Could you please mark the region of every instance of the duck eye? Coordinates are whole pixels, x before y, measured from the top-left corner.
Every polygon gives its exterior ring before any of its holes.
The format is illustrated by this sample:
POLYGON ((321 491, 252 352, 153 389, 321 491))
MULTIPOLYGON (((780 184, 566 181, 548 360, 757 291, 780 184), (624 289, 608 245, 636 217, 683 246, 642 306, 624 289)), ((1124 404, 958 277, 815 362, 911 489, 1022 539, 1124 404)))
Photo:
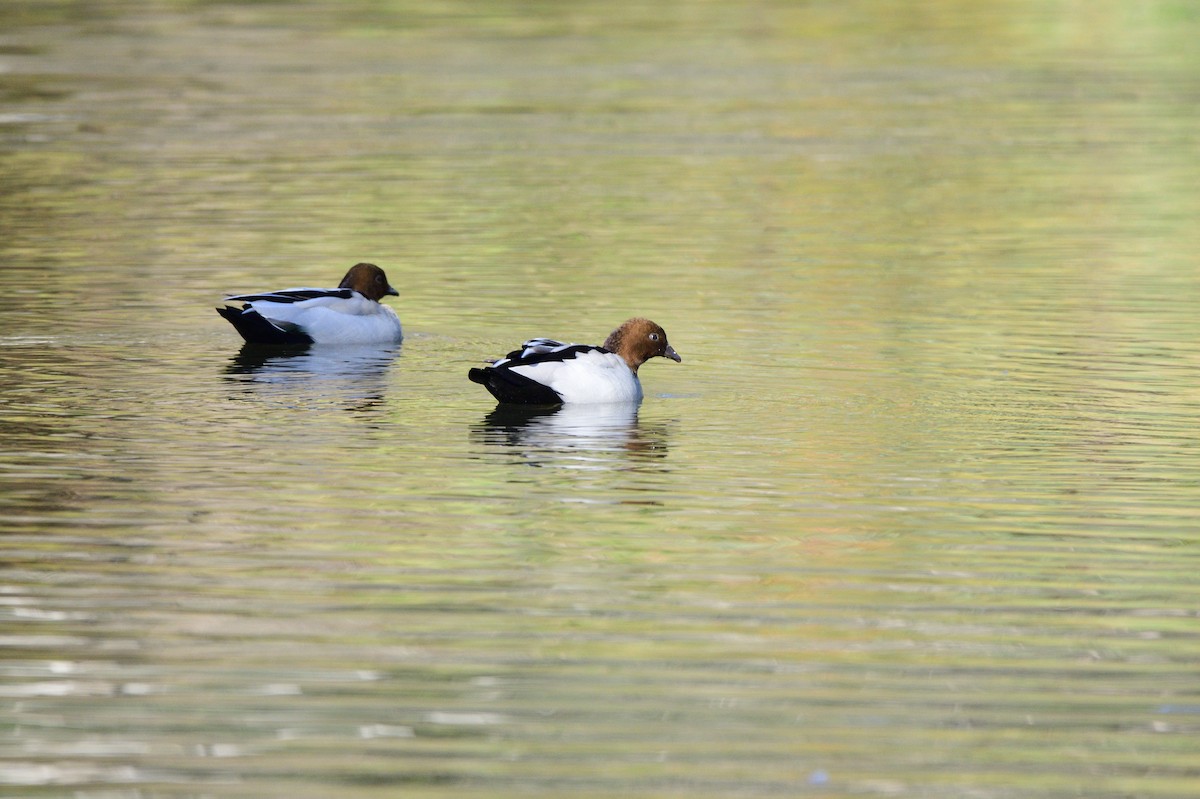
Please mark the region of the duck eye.
POLYGON ((649 340, 657 342, 659 339, 659 335, 656 333, 652 333, 650 334, 649 335, 649 340))

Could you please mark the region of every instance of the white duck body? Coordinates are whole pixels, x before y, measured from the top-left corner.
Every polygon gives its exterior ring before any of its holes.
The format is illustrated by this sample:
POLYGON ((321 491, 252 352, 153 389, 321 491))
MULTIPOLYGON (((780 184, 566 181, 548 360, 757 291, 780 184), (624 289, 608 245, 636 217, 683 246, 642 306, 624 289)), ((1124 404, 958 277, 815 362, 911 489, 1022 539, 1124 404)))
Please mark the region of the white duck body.
POLYGON ((247 342, 262 344, 304 345, 309 344, 395 344, 403 339, 400 320, 394 311, 378 302, 385 296, 399 294, 388 282, 384 271, 374 264, 360 263, 353 266, 336 289, 295 288, 279 291, 229 296, 217 311, 234 326, 247 342), (231 304, 244 303, 239 308, 231 304))
MULTIPOLYGON (((546 339, 537 339, 525 343, 520 361, 508 367, 513 372, 529 378, 555 392, 563 403, 611 403, 640 402, 644 395, 639 379, 620 355, 595 346, 568 344, 546 339)), ((493 368, 502 368, 509 364, 509 359, 503 359, 493 364, 493 368)))
POLYGON ((565 403, 638 403, 644 396, 637 372, 639 367, 650 358, 659 356, 679 361, 680 357, 668 343, 665 331, 658 325, 644 318, 634 318, 624 323, 607 338, 603 346, 567 344, 551 339, 540 338, 527 341, 517 350, 485 367, 470 369, 467 376, 471 381, 482 384, 499 402, 507 404, 546 405, 565 403))
POLYGON ((233 301, 243 301, 251 309, 273 325, 281 329, 302 333, 318 344, 370 344, 399 342, 402 338, 402 326, 397 314, 390 308, 353 290, 347 289, 328 290, 301 288, 260 295, 245 295, 227 298, 233 301), (314 296, 308 299, 292 299, 310 293, 314 296))

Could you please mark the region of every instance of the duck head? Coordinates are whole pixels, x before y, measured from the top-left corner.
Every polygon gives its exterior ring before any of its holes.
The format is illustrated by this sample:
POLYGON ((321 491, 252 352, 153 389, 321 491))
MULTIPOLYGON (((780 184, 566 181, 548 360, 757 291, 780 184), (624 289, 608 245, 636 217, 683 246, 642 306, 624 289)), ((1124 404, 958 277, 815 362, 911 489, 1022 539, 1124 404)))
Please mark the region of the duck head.
POLYGON ((338 287, 351 289, 358 292, 369 299, 376 301, 387 295, 398 296, 399 292, 390 285, 384 272, 380 267, 369 263, 358 263, 348 271, 338 287))
POLYGON ((640 366, 652 357, 664 357, 681 363, 681 357, 669 343, 665 331, 661 326, 646 318, 631 318, 613 331, 605 341, 602 347, 620 355, 636 375, 640 366))

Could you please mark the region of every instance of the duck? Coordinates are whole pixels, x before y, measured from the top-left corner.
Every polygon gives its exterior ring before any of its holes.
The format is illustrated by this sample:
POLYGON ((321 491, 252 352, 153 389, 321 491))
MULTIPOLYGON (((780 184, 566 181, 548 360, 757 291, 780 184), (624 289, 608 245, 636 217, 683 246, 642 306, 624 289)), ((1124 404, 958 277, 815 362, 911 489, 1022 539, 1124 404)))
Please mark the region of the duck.
POLYGON ((397 314, 379 301, 386 296, 398 296, 399 292, 391 286, 383 270, 375 264, 359 263, 350 268, 336 289, 296 288, 257 294, 232 295, 225 298, 225 305, 215 310, 231 323, 248 343, 292 345, 327 344, 393 344, 402 341, 402 327, 397 314))
POLYGON ((502 404, 535 405, 555 405, 569 403, 634 403, 642 401, 643 393, 638 374, 639 367, 653 357, 664 357, 680 363, 682 358, 669 343, 666 332, 660 325, 646 318, 636 317, 624 322, 609 335, 602 345, 582 345, 545 338, 527 340, 517 349, 483 367, 470 369, 467 376, 471 381, 482 385, 502 404))

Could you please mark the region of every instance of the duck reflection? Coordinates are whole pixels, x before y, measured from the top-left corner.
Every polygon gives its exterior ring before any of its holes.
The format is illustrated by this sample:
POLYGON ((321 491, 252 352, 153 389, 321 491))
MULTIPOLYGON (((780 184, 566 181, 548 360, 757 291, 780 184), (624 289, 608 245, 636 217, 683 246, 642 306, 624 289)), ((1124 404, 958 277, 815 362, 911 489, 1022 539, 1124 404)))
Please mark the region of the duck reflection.
POLYGON ((533 466, 551 466, 580 469, 602 470, 652 464, 666 458, 668 430, 665 424, 641 424, 638 418, 639 403, 570 404, 554 407, 499 405, 472 429, 472 438, 488 445, 509 448, 519 454, 524 462, 533 466))
POLYGON ((381 403, 386 389, 386 373, 399 352, 399 345, 304 345, 284 347, 246 343, 225 368, 227 377, 252 387, 257 398, 276 399, 293 402, 301 395, 296 390, 303 388, 304 403, 340 405, 352 410, 361 410, 381 403))

